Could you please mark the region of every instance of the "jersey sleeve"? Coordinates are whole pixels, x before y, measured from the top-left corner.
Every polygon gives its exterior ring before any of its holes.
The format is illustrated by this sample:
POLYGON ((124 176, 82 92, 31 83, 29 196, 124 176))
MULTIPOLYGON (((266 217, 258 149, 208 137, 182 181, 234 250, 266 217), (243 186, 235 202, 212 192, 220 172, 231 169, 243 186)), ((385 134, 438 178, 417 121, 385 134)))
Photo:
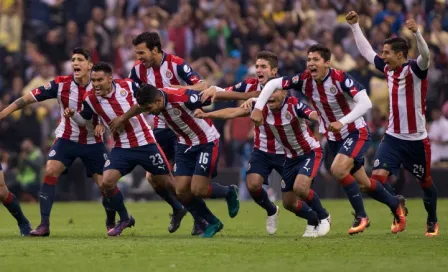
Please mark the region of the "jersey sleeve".
POLYGON ((292 89, 298 91, 302 91, 302 87, 303 83, 302 76, 301 74, 297 74, 293 76, 286 76, 282 77, 282 88, 283 90, 287 90, 292 89))
POLYGON ((419 78, 422 80, 426 79, 427 77, 427 75, 428 69, 422 70, 419 66, 417 62, 417 61, 412 60, 414 61, 410 61, 410 66, 412 70, 417 76, 419 78))
POLYGON ((55 80, 50 81, 50 82, 31 91, 31 93, 35 100, 39 102, 43 101, 48 99, 57 98, 58 90, 59 87, 55 80))
POLYGON ((186 89, 184 93, 185 98, 186 102, 185 101, 185 106, 192 110, 198 109, 204 107, 202 106, 207 106, 211 104, 211 100, 210 99, 204 102, 204 104, 201 100, 201 96, 200 93, 202 92, 194 90, 186 89))
POLYGON ((354 97, 358 92, 362 91, 366 91, 364 86, 358 82, 352 77, 347 73, 345 71, 343 74, 342 82, 340 82, 341 87, 342 91, 348 94, 352 97, 354 97))
POLYGON ((82 104, 82 108, 80 112, 78 113, 86 120, 91 120, 95 114, 95 113, 89 104, 85 99, 82 104))
POLYGON ((201 78, 197 72, 193 70, 189 64, 187 62, 183 61, 180 65, 177 65, 177 73, 179 77, 189 85, 193 85, 201 81, 201 78))
POLYGON ((129 78, 135 83, 139 85, 142 85, 143 83, 138 76, 136 70, 136 66, 134 66, 131 70, 130 75, 129 73, 129 78))
POLYGON ((308 105, 302 102, 298 101, 294 108, 294 109, 296 113, 299 117, 304 118, 309 120, 310 119, 309 117, 310 115, 313 111, 308 105))
POLYGON ((257 79, 253 78, 255 79, 250 79, 240 82, 235 85, 225 88, 226 91, 231 91, 235 92, 246 93, 250 92, 257 91, 258 81, 258 79, 257 79))
POLYGON ((382 58, 381 58, 377 55, 375 55, 374 60, 374 64, 376 69, 382 72, 384 72, 384 70, 386 66, 386 64, 382 58))

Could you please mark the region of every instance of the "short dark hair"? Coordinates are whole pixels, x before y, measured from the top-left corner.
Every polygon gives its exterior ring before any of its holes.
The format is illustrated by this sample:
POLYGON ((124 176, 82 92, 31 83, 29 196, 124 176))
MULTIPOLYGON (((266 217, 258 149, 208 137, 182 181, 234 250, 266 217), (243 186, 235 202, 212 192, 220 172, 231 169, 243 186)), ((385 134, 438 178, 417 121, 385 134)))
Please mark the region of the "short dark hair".
POLYGON ((409 49, 409 47, 406 39, 402 37, 391 37, 393 38, 389 38, 384 41, 383 45, 388 44, 390 45, 392 49, 395 53, 402 52, 404 57, 407 58, 409 49))
POLYGON ((86 59, 86 60, 90 61, 92 60, 90 51, 86 49, 79 47, 78 47, 74 49, 73 48, 72 55, 77 54, 79 54, 85 57, 86 59))
POLYGON ((153 50, 155 47, 158 48, 159 52, 163 51, 162 50, 161 42, 160 37, 156 32, 144 32, 136 36, 132 41, 133 45, 136 46, 144 42, 146 46, 149 50, 153 50))
POLYGON ((112 68, 108 63, 104 62, 99 62, 95 64, 94 64, 92 68, 92 72, 98 72, 102 71, 107 74, 112 74, 112 68))
POLYGON ((331 50, 327 47, 321 44, 314 44, 308 48, 307 53, 308 54, 312 52, 318 52, 325 62, 330 60, 331 58, 331 50))
POLYGON ((272 69, 273 68, 278 68, 278 56, 274 53, 273 52, 264 50, 265 51, 261 51, 257 54, 256 59, 262 59, 268 61, 272 69))
POLYGON ((153 103, 156 99, 160 97, 162 94, 156 87, 150 84, 143 84, 135 91, 134 95, 139 105, 148 104, 149 102, 149 104, 153 103))

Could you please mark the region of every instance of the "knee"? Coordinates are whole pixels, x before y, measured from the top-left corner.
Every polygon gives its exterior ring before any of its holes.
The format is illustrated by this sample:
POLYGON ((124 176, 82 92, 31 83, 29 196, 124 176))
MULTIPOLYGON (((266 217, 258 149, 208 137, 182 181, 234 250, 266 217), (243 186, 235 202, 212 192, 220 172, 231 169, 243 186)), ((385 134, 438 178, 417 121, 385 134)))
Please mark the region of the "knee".
POLYGON ((291 212, 294 212, 296 207, 295 202, 286 201, 284 200, 282 204, 283 204, 283 207, 287 210, 291 212))
POLYGON ((294 193, 300 198, 302 199, 306 199, 308 195, 309 191, 309 187, 305 184, 301 183, 295 183, 293 189, 294 193))
POLYGON ((111 179, 107 178, 103 178, 102 183, 101 181, 100 189, 104 191, 108 191, 114 189, 115 187, 115 182, 111 179))
POLYGON ((208 188, 209 187, 205 186, 192 185, 191 190, 192 194, 196 197, 204 198, 208 197, 208 188))
POLYGON ((262 187, 263 182, 255 179, 251 178, 248 177, 247 182, 246 180, 246 185, 249 192, 253 193, 259 191, 262 187))
POLYGON ((347 175, 348 175, 350 171, 348 166, 343 163, 340 163, 336 161, 334 161, 332 165, 330 170, 332 174, 335 179, 339 180, 343 178, 347 175))
POLYGON ((62 171, 63 173, 63 168, 62 170, 59 166, 55 166, 51 164, 47 164, 46 166, 44 175, 46 176, 53 177, 59 177, 61 173, 62 171))

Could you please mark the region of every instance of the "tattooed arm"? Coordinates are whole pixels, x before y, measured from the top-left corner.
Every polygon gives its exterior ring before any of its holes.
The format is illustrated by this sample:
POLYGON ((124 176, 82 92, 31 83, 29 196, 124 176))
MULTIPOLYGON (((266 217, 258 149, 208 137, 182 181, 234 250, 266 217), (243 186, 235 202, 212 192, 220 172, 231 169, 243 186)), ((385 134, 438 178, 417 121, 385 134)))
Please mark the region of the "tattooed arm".
POLYGON ((3 110, 0 113, 0 120, 4 119, 5 118, 15 111, 23 109, 26 106, 36 102, 34 96, 30 93, 27 94, 21 97, 16 100, 3 110))

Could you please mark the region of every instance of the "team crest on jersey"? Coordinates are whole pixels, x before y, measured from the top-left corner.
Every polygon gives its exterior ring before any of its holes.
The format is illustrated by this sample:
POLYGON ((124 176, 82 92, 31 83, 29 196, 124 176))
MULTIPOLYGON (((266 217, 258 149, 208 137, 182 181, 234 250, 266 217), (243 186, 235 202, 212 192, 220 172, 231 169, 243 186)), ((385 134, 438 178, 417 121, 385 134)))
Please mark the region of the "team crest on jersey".
POLYGON ((49 157, 54 157, 56 155, 56 151, 55 150, 51 150, 50 154, 49 152, 49 157))
POLYGON ((292 115, 288 112, 286 112, 285 116, 287 120, 291 120, 292 119, 292 115))
POLYGON ((51 84, 49 81, 48 83, 44 85, 44 89, 46 90, 50 90, 51 88, 51 84))
POLYGON ((235 86, 236 89, 239 89, 241 87, 242 83, 241 82, 236 85, 235 86))
POLYGON ((299 76, 295 75, 297 76, 295 76, 292 78, 292 82, 293 84, 297 84, 299 81, 299 76))
POLYGON ((126 97, 128 93, 127 92, 125 89, 121 89, 120 92, 121 96, 126 97))
POLYGON ((379 161, 377 158, 374 162, 374 167, 377 167, 379 165, 379 161))
POLYGON ((332 87, 331 85, 330 91, 332 94, 336 94, 337 92, 337 88, 333 85, 332 87))
POLYGON ((181 115, 181 111, 178 109, 174 109, 173 111, 173 115, 177 117, 181 115))
POLYGON ((110 160, 106 160, 105 165, 104 163, 104 167, 108 167, 110 164, 110 160))
POLYGON ((173 73, 169 70, 167 71, 166 72, 166 76, 168 79, 172 79, 173 77, 173 73))
POLYGON ((282 180, 281 183, 281 188, 284 189, 286 188, 286 184, 284 180, 282 180))

